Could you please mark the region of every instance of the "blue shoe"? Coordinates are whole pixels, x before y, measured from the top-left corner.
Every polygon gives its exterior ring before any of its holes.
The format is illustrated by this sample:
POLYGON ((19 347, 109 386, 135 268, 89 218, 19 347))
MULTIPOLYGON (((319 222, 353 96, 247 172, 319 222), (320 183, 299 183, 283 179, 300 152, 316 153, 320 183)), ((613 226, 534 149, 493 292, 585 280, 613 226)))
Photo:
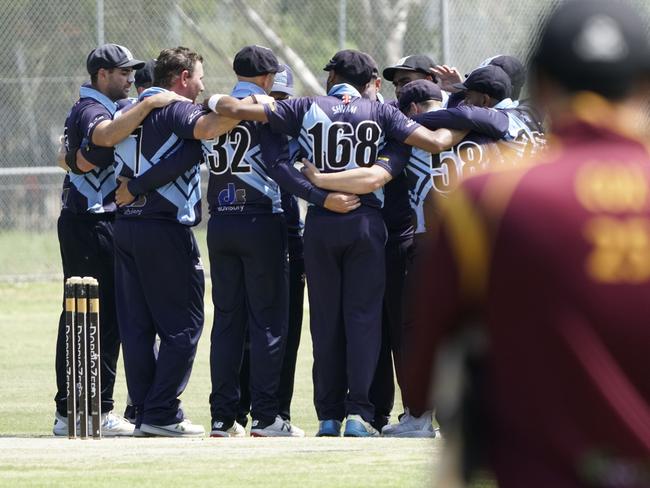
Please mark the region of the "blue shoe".
POLYGON ((348 415, 346 422, 344 436, 347 437, 378 437, 379 433, 369 422, 364 421, 362 417, 358 415, 348 415))
POLYGON ((319 429, 315 437, 340 437, 341 431, 342 422, 337 420, 323 420, 319 422, 319 429))

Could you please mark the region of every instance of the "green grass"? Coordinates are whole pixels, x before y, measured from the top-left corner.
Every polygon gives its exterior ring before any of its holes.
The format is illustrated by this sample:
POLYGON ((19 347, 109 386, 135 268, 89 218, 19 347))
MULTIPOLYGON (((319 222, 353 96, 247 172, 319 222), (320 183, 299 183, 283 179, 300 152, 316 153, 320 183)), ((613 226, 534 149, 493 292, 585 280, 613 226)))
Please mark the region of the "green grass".
MULTIPOLYGON (((442 444, 442 440, 374 439, 231 439, 105 439, 101 441, 72 441, 52 438, 51 432, 54 410, 53 396, 55 392, 54 354, 57 324, 62 292, 61 283, 0 284, 0 387, 0 486, 14 487, 131 486, 179 487, 210 486, 393 487, 426 486, 434 470, 433 462, 442 444)), ((206 303, 206 326, 200 344, 192 377, 182 399, 189 418, 209 428, 209 334, 213 308, 208 299, 206 303)), ((292 411, 294 422, 312 436, 316 430, 317 421, 312 403, 311 366, 311 345, 306 314, 297 370, 296 387, 292 411)), ((115 395, 117 412, 123 410, 126 393, 123 371, 120 365, 115 395)))
POLYGON ((24 278, 30 275, 49 276, 62 275, 61 262, 58 240, 56 231, 50 231, 42 233, 8 230, 1 230, 0 235, 0 279, 24 278))
MULTIPOLYGON (((34 232, 11 230, 1 230, 0 235, 0 281, 21 281, 39 279, 51 279, 55 277, 62 277, 61 260, 57 232, 53 230, 38 233, 34 232)), ((203 257, 207 262, 206 229, 204 225, 193 230, 203 257)))

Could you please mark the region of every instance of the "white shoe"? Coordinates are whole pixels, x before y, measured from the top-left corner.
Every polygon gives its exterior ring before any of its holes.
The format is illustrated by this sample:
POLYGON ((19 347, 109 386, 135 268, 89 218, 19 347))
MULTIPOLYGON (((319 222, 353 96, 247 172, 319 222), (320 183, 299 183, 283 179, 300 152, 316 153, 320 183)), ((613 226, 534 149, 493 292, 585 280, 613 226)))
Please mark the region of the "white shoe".
POLYGON ((280 416, 277 416, 273 424, 268 425, 264 427, 261 426, 258 420, 253 420, 252 427, 250 433, 251 437, 304 437, 304 431, 296 427, 292 426, 290 422, 282 419, 280 416))
POLYGON ((212 425, 212 429, 209 437, 244 437, 246 433, 244 428, 242 425, 235 421, 231 427, 227 429, 224 428, 224 423, 220 421, 215 421, 212 425))
POLYGON ((387 425, 382 429, 382 435, 386 437, 422 438, 434 438, 436 433, 432 425, 432 412, 425 412, 422 416, 418 417, 412 416, 407 408, 405 413, 397 424, 387 425))
POLYGON ((68 424, 67 417, 63 417, 57 412, 55 412, 55 418, 53 428, 53 434, 56 436, 68 436, 68 424))
POLYGON ((293 424, 291 424, 289 420, 285 420, 285 422, 289 423, 292 434, 292 437, 305 437, 305 431, 301 429, 293 424))
POLYGON ((134 433, 135 426, 126 419, 115 414, 111 410, 111 412, 101 414, 101 435, 104 437, 132 436, 134 433))
MULTIPOLYGON (((112 411, 101 415, 101 432, 103 437, 132 436, 134 431, 134 425, 130 423, 125 419, 116 415, 112 411)), ((55 418, 53 429, 54 436, 68 436, 68 418, 62 416, 57 412, 55 418)), ((88 429, 89 435, 92 435, 92 421, 89 417, 88 424, 88 429)), ((80 435, 80 423, 77 419, 77 435, 80 435)))
POLYGON ((201 437, 205 435, 205 429, 201 426, 192 424, 189 419, 184 419, 182 422, 166 425, 141 424, 140 429, 142 432, 156 436, 169 437, 201 437))

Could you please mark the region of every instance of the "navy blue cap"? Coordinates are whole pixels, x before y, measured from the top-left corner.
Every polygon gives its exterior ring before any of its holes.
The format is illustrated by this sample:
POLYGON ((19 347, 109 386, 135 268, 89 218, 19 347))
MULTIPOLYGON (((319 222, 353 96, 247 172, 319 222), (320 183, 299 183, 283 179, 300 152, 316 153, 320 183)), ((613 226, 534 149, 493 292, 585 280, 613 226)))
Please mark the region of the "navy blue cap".
POLYGON ((145 65, 144 61, 134 59, 131 53, 126 47, 115 44, 105 44, 89 52, 87 59, 87 72, 92 75, 98 72, 99 69, 126 68, 140 69, 145 65))
POLYGON ((146 62, 144 66, 136 71, 134 76, 135 80, 134 84, 137 87, 142 87, 146 85, 150 85, 153 83, 154 75, 154 71, 156 60, 152 59, 146 62))
POLYGON ((511 96, 512 92, 512 87, 510 78, 506 72, 498 66, 490 65, 474 70, 463 83, 459 83, 452 86, 461 90, 470 90, 489 95, 490 97, 500 101, 511 96))
POLYGON ((385 79, 392 82, 396 71, 400 70, 413 71, 418 72, 432 76, 434 81, 436 80, 435 74, 430 70, 436 66, 436 64, 428 55, 412 55, 400 59, 396 64, 384 69, 382 74, 385 79))
POLYGON ((291 96, 294 96, 294 86, 293 73, 291 69, 288 65, 281 65, 282 71, 276 74, 273 85, 270 92, 279 92, 284 93, 291 96))
POLYGON ((236 54, 233 63, 233 69, 236 74, 240 76, 251 77, 273 73, 281 72, 281 66, 272 50, 266 47, 255 45, 251 45, 243 48, 236 54))
POLYGON ((548 18, 531 61, 533 67, 543 72, 571 91, 594 91, 606 97, 617 98, 627 94, 639 77, 649 73, 650 47, 644 22, 637 8, 625 1, 601 0, 572 0, 560 5, 548 18))
POLYGON ((423 79, 419 79, 408 83, 402 87, 398 101, 399 109, 403 111, 405 109, 412 103, 419 103, 431 100, 442 101, 442 93, 439 86, 429 80, 423 79))
POLYGON ((526 80, 526 68, 522 62, 516 57, 509 55, 498 55, 485 59, 478 67, 484 67, 489 65, 498 66, 506 72, 510 78, 513 98, 517 99, 526 80))
POLYGON ((330 60, 324 68, 325 71, 334 71, 343 78, 357 86, 364 86, 372 79, 373 71, 377 71, 377 64, 371 56, 364 52, 353 50, 343 50, 336 53, 330 60))

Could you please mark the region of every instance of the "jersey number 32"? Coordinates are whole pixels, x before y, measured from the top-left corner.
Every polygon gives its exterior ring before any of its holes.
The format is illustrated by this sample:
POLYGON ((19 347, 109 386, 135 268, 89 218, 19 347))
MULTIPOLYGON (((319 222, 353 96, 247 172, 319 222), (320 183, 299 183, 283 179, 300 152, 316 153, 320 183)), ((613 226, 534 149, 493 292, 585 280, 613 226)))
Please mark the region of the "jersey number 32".
POLYGON ((246 154, 250 147, 251 141, 251 136, 249 130, 243 126, 237 126, 228 133, 221 135, 212 145, 212 149, 211 153, 207 155, 207 163, 211 172, 216 175, 225 174, 229 169, 232 174, 241 173, 251 173, 251 167, 243 161, 246 154))

